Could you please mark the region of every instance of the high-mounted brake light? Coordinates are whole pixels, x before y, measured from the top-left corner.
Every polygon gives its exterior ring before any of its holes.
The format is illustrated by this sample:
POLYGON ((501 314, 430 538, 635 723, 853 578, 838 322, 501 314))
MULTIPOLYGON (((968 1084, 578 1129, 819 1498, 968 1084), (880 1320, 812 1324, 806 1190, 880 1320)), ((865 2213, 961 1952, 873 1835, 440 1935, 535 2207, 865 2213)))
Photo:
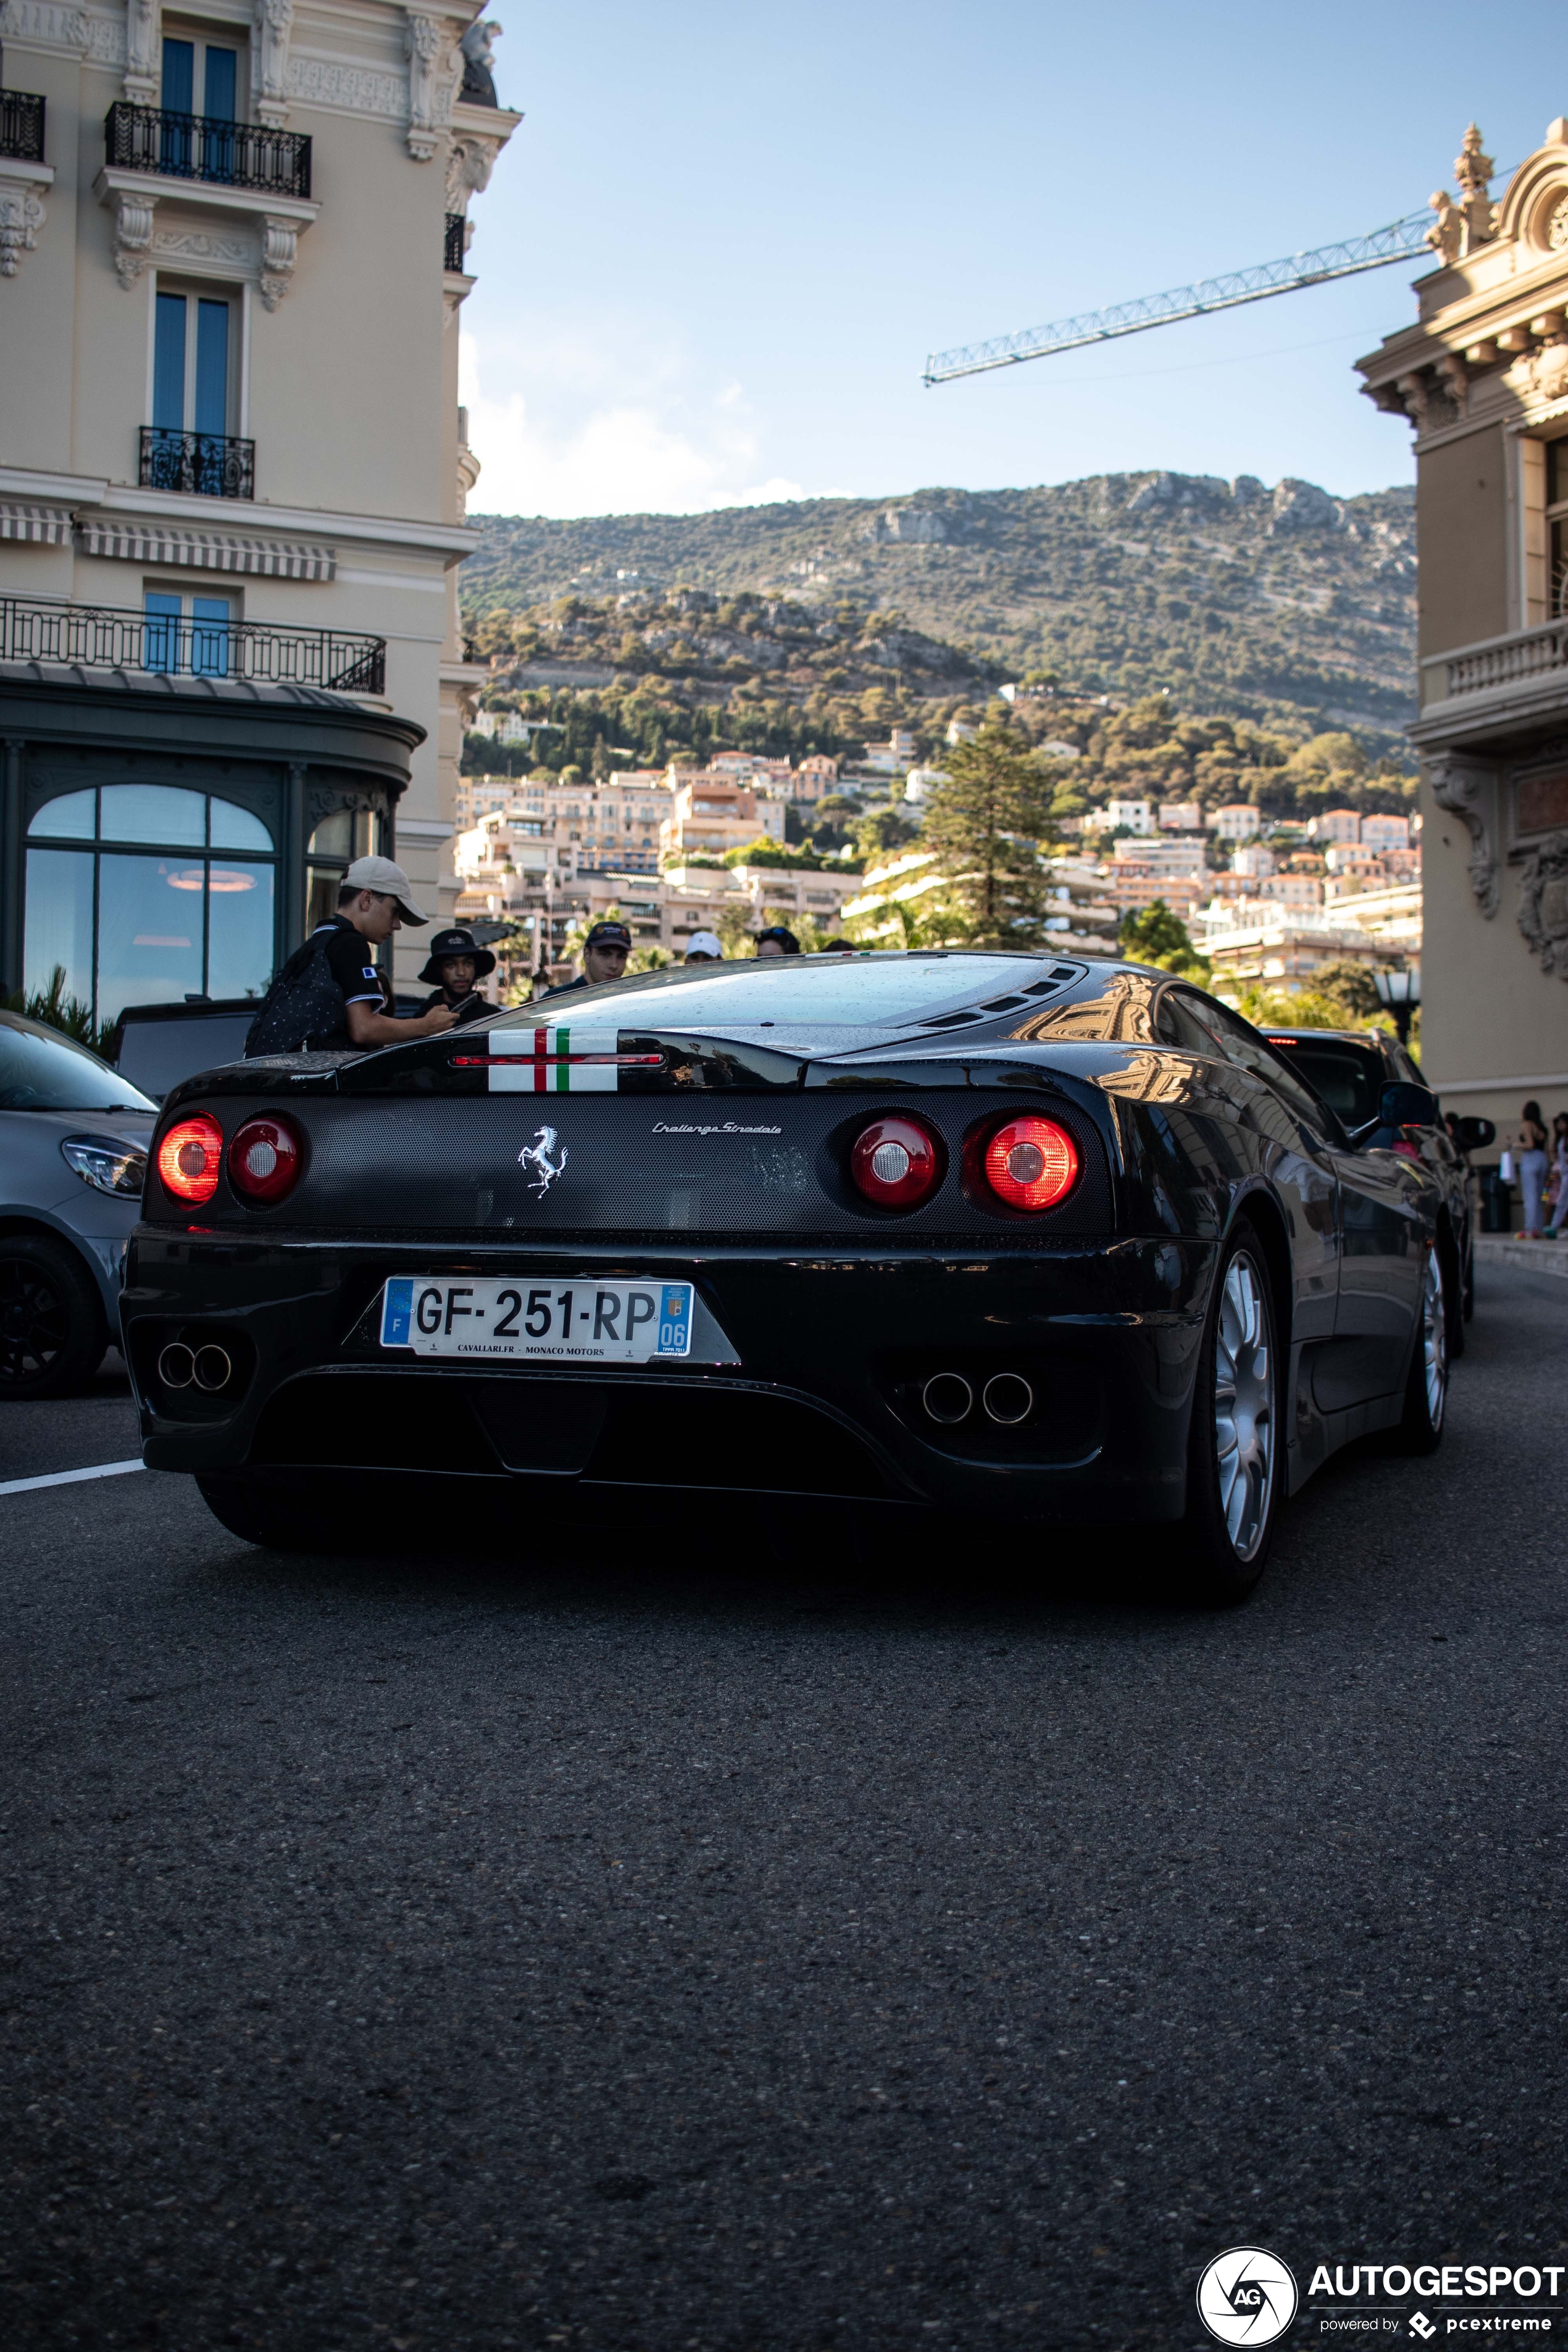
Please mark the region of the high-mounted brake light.
POLYGON ((291 1190, 302 1170, 302 1156, 299 1138, 291 1125, 276 1117, 259 1116, 247 1120, 237 1131, 229 1146, 227 1163, 230 1185, 243 1199, 268 1204, 281 1199, 291 1190))
POLYGON ((1079 1157, 1072 1137, 1056 1122, 1037 1115, 1026 1115, 1008 1120, 990 1137, 984 1156, 984 1173, 992 1192, 1010 1207, 1034 1212, 1054 1207, 1068 1193, 1079 1174, 1079 1157))
POLYGON ((166 1191, 177 1201, 190 1205, 210 1202, 216 1189, 223 1149, 222 1129, 211 1114, 201 1113, 176 1122, 163 1136, 157 1151, 158 1174, 166 1191))
POLYGON ((909 1209, 918 1205, 933 1192, 941 1177, 941 1160, 934 1138, 923 1125, 908 1117, 891 1116, 873 1119, 858 1136, 850 1152, 850 1177, 862 1196, 880 1208, 909 1209))

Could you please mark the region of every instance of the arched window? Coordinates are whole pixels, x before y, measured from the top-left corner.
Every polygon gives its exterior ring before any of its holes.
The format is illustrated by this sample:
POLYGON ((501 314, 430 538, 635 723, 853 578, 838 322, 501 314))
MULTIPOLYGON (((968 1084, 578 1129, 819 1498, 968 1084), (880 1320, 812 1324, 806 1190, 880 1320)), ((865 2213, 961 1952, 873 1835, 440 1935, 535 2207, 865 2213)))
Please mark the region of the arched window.
POLYGON ((384 844, 384 824, 380 814, 342 807, 321 821, 311 835, 307 852, 309 887, 306 928, 307 935, 335 912, 342 876, 350 863, 363 856, 383 854, 384 844))
POLYGON ((47 991, 56 965, 66 971, 65 992, 89 1003, 100 1024, 113 1022, 126 1006, 199 996, 234 998, 264 993, 275 962, 275 843, 263 820, 234 802, 182 787, 137 783, 92 787, 46 802, 29 824, 26 877, 25 983, 47 991))

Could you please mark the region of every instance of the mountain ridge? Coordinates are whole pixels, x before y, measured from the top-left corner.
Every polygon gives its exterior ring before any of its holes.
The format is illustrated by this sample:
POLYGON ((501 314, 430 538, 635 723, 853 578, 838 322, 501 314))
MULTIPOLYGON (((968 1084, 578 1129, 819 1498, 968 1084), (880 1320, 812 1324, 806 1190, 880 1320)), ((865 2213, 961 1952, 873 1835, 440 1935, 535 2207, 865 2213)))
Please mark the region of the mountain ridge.
POLYGON ((470 625, 489 611, 533 608, 571 595, 634 597, 683 584, 721 595, 751 591, 828 608, 844 600, 878 610, 1022 674, 1043 674, 1086 691, 1167 692, 1195 707, 1318 731, 1344 727, 1386 742, 1415 714, 1415 557, 1414 490, 1404 486, 1342 498, 1289 476, 1276 484, 1147 469, 1033 488, 968 491, 936 486, 895 498, 815 499, 676 516, 648 514, 563 520, 473 514, 482 542, 464 568, 461 596, 470 625))

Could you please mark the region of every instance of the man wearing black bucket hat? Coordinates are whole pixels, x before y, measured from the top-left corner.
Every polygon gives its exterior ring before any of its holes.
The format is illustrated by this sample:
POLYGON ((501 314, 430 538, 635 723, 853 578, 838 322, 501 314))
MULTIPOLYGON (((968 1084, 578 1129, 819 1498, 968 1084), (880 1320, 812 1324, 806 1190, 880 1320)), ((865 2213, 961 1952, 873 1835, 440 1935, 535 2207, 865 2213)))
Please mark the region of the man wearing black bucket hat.
POLYGON ((422 982, 437 983, 424 1010, 428 1012, 444 1003, 450 1010, 455 1024, 476 1019, 490 1009, 477 991, 476 983, 495 969, 496 958, 492 951, 479 945, 470 930, 459 926, 437 934, 431 941, 429 956, 418 977, 422 982))
POLYGON ((632 943, 630 929, 624 922, 604 919, 591 926, 584 942, 582 972, 576 979, 545 992, 552 998, 574 990, 615 981, 624 977, 632 943))

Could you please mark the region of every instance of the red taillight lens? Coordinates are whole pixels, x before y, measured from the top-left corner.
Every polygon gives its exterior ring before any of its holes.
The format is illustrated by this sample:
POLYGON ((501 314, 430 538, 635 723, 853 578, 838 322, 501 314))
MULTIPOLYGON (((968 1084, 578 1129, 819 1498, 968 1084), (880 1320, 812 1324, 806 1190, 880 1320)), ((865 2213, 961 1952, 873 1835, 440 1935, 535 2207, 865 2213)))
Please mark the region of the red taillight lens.
POLYGON ((231 1186, 245 1200, 268 1203, 280 1200, 291 1190, 301 1171, 302 1158, 299 1139, 290 1126, 279 1118, 263 1116, 247 1120, 237 1131, 228 1149, 228 1171, 231 1186))
POLYGON ((158 1174, 166 1191, 182 1203, 199 1204, 210 1202, 216 1189, 223 1149, 223 1134, 216 1119, 205 1113, 177 1121, 165 1134, 157 1150, 158 1174))
POLYGON ((1079 1156, 1071 1136, 1059 1125, 1040 1116, 1028 1115, 1010 1119, 994 1132, 986 1145, 983 1163, 986 1181, 997 1197, 1012 1208, 1036 1212, 1055 1206, 1069 1192, 1079 1171, 1079 1156))
POLYGON ((941 1162, 935 1139, 923 1126, 908 1117, 883 1117, 869 1123, 857 1138, 849 1156, 852 1181, 864 1198, 879 1206, 896 1209, 912 1209, 931 1194, 941 1178, 941 1162))

